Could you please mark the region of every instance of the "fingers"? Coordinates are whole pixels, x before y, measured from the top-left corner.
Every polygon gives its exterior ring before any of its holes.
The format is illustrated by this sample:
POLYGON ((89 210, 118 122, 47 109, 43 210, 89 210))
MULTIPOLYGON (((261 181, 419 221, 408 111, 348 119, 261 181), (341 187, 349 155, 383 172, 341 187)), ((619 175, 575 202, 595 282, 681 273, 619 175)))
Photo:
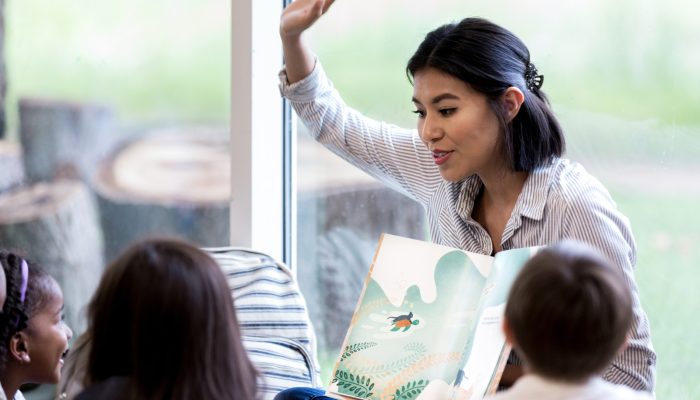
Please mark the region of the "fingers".
POLYGON ((287 6, 282 13, 280 23, 280 33, 284 36, 297 36, 301 34, 315 23, 328 9, 334 1, 330 0, 296 0, 287 6))
POLYGON ((326 0, 323 4, 322 14, 325 14, 330 7, 334 2, 334 0, 326 0))

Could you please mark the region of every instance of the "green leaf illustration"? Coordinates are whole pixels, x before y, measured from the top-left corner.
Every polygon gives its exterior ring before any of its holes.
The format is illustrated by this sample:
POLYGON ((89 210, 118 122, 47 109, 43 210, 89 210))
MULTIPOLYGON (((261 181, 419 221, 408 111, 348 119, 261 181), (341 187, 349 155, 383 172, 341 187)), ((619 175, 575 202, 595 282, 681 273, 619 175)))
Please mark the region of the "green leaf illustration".
POLYGON ((382 378, 398 373, 421 358, 426 353, 426 345, 420 342, 411 342, 403 347, 407 355, 400 359, 387 363, 369 366, 359 366, 351 368, 354 373, 368 376, 375 379, 382 378))
POLYGON ((422 380, 408 382, 397 390, 394 395, 394 400, 412 400, 418 397, 418 396, 428 385, 429 381, 421 379, 422 380))
POLYGON ((338 369, 332 381, 337 383, 339 388, 342 388, 345 393, 349 393, 361 398, 370 398, 373 394, 372 389, 374 388, 374 384, 369 377, 357 375, 355 375, 344 370, 338 369))
POLYGON ((346 346, 342 353, 340 361, 344 361, 345 359, 349 358, 354 354, 363 350, 376 346, 378 344, 375 342, 362 342, 346 346))

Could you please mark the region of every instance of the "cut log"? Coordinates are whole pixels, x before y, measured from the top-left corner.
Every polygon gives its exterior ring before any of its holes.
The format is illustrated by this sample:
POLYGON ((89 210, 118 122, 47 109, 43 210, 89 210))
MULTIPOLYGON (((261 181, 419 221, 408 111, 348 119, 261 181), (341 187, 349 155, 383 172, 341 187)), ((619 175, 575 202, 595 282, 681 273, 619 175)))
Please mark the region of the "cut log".
POLYGON ((88 183, 98 163, 109 151, 110 146, 115 142, 114 133, 114 117, 112 111, 106 106, 95 104, 85 104, 53 100, 24 98, 19 101, 20 137, 24 153, 25 171, 29 182, 48 181, 58 177, 69 178, 77 177, 88 183))
POLYGON ((81 313, 95 290, 103 270, 102 245, 102 235, 100 231, 93 196, 84 183, 76 180, 58 180, 51 183, 43 183, 26 187, 0 195, 0 246, 6 250, 15 251, 38 263, 54 277, 63 290, 66 316, 67 322, 75 332, 81 332, 85 326, 85 318, 81 313))
POLYGON ((24 178, 24 170, 22 162, 22 157, 20 145, 17 143, 4 140, 0 140, 0 193, 17 186, 23 182, 24 178))
POLYGON ((224 129, 202 128, 176 128, 165 131, 157 132, 127 143, 101 164, 92 185, 97 195, 104 235, 107 260, 111 260, 133 242, 151 236, 172 236, 191 241, 201 246, 220 246, 229 245, 230 154, 228 133, 224 129))

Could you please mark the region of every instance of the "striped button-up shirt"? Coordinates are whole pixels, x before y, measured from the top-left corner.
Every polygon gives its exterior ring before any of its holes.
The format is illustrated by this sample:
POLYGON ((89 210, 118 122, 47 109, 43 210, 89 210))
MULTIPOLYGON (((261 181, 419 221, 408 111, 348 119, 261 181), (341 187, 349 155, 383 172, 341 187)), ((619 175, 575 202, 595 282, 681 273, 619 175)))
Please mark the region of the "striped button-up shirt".
MULTIPOLYGON (((289 100, 296 112, 316 140, 346 160, 388 185, 402 192, 422 204, 426 210, 432 240, 436 243, 488 255, 493 254, 493 245, 488 232, 471 217, 476 197, 483 184, 475 174, 460 182, 448 182, 442 178, 433 158, 416 131, 373 120, 346 106, 317 61, 314 71, 301 81, 289 85, 284 70, 280 72, 280 91, 289 100)), ((606 189, 579 165, 564 159, 556 159, 547 165, 537 168, 529 174, 502 235, 501 248, 508 249, 551 244, 563 239, 576 239, 594 246, 612 261, 625 278, 634 298, 634 320, 628 346, 603 373, 603 378, 611 382, 626 385, 638 390, 654 391, 656 356, 651 342, 648 318, 642 308, 632 270, 636 262, 636 247, 627 218, 619 212, 606 189)))

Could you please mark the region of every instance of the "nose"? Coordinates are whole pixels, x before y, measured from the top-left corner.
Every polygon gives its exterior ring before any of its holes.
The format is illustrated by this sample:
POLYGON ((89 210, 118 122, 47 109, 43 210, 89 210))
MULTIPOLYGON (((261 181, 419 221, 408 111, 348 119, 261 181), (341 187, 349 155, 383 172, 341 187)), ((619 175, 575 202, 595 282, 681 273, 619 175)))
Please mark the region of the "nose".
POLYGON ((64 324, 64 327, 67 339, 70 340, 73 336, 73 332, 71 328, 68 325, 64 324))
POLYGON ((435 115, 430 113, 426 113, 424 117, 419 120, 419 127, 418 127, 420 136, 424 143, 434 142, 440 139, 444 134, 438 120, 435 115))

